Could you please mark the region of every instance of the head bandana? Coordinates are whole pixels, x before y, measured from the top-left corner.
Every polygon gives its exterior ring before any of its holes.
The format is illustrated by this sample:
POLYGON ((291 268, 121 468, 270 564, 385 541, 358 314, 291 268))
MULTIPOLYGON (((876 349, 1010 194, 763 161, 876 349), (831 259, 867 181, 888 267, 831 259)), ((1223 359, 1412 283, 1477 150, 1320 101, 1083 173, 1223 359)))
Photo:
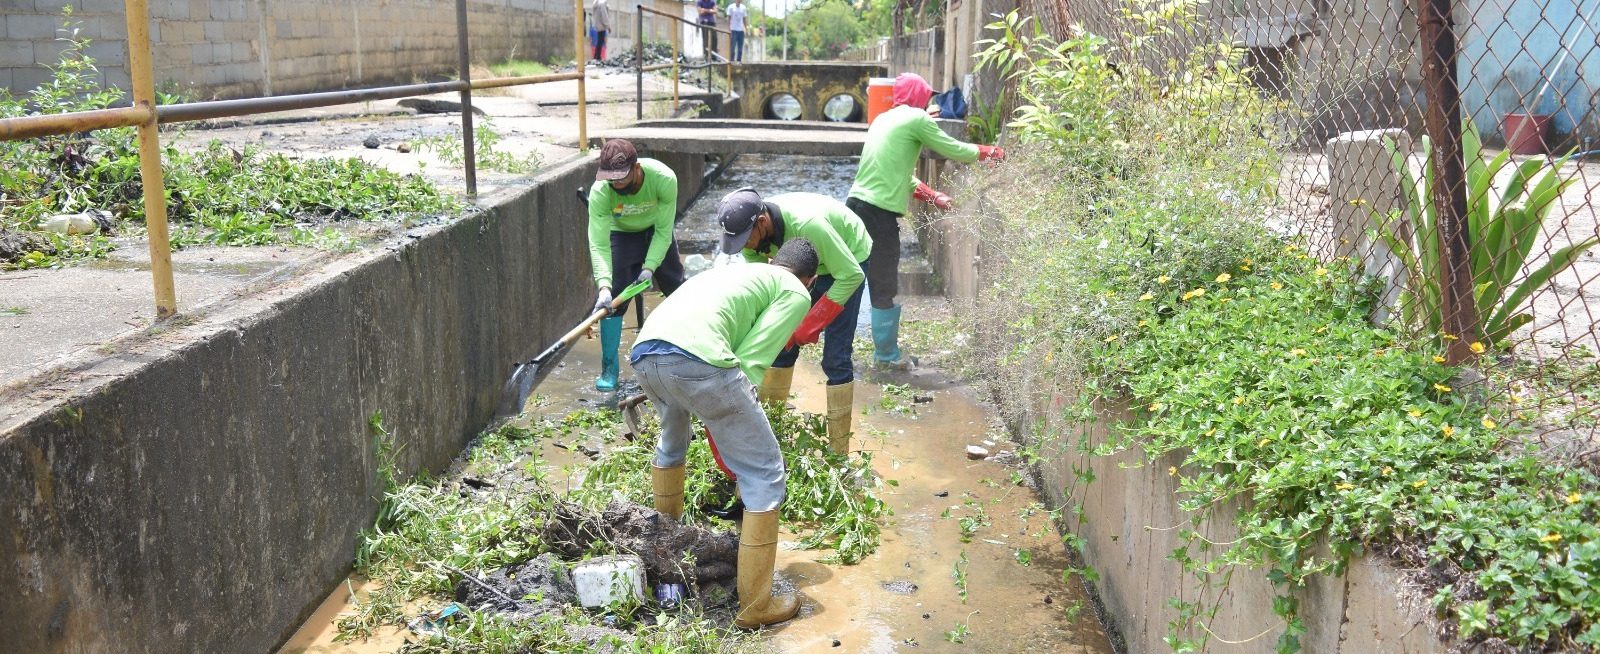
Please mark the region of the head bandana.
POLYGON ((907 72, 901 74, 896 78, 892 88, 892 98, 894 106, 906 105, 921 109, 926 108, 933 92, 931 87, 921 76, 914 73, 907 72))

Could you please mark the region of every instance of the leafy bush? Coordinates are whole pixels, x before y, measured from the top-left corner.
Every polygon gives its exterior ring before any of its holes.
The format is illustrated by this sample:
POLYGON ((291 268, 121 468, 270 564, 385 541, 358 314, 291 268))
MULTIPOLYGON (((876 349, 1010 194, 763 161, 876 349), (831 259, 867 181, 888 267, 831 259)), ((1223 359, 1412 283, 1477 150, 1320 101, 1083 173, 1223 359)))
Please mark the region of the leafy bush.
MULTIPOLYGON (((1559 158, 1547 165, 1543 159, 1529 159, 1518 166, 1497 198, 1491 192, 1491 185, 1512 159, 1507 149, 1485 163, 1477 128, 1467 119, 1461 129, 1467 191, 1466 227, 1469 247, 1469 262, 1479 330, 1490 344, 1503 347, 1512 332, 1533 320, 1532 315, 1518 309, 1557 274, 1571 266, 1586 251, 1600 244, 1600 237, 1592 236, 1555 250, 1544 264, 1523 277, 1522 273, 1547 214, 1559 204, 1559 195, 1576 180, 1562 177, 1558 170, 1569 158, 1559 158)), ((1421 154, 1427 163, 1420 177, 1411 174, 1407 153, 1399 152, 1393 142, 1385 141, 1398 175, 1404 180, 1405 207, 1385 221, 1380 237, 1403 262, 1409 277, 1400 303, 1406 323, 1425 334, 1441 334, 1444 309, 1441 296, 1440 245, 1437 217, 1431 198, 1435 177, 1430 141, 1424 136, 1421 154)))

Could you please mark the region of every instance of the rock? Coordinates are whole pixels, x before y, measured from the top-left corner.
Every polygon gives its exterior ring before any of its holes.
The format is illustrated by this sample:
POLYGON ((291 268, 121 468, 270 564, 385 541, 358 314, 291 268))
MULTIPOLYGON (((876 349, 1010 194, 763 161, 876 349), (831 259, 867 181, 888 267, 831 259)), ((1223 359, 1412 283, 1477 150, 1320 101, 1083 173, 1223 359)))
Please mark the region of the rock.
POLYGON ((836 648, 841 647, 842 642, 838 639, 833 639, 832 642, 832 647, 836 648))
POLYGON ((407 142, 402 142, 395 145, 395 150, 400 153, 410 153, 412 150, 412 146, 407 142))
POLYGON ((381 145, 381 140, 375 135, 369 135, 364 139, 363 144, 366 149, 378 149, 381 145))
POLYGON ((711 531, 702 527, 681 525, 649 508, 626 502, 614 502, 601 512, 595 513, 572 504, 562 503, 552 508, 544 524, 540 539, 553 551, 566 558, 577 559, 588 553, 592 544, 598 541, 609 542, 617 552, 637 555, 644 562, 648 583, 682 583, 705 594, 710 586, 726 586, 730 594, 735 575, 738 547, 738 535, 711 531), (695 565, 691 568, 684 565, 686 552, 692 556, 695 565))
POLYGON ((983 447, 976 445, 969 445, 966 449, 966 455, 969 460, 981 460, 987 458, 990 454, 989 450, 983 447))
POLYGON ((892 593, 902 595, 910 595, 915 593, 920 588, 914 583, 907 580, 896 580, 888 582, 881 582, 880 586, 885 590, 892 593))
POLYGON ((943 490, 933 494, 937 497, 944 498, 949 496, 949 492, 943 490))

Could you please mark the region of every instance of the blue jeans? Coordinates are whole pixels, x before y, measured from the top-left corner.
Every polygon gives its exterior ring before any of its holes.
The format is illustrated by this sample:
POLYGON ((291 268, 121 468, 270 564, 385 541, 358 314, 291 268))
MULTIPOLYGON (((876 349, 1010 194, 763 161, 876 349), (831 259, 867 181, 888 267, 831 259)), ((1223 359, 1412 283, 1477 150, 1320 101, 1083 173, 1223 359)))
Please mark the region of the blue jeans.
POLYGON ((653 354, 641 358, 632 364, 641 387, 656 406, 661 424, 654 460, 655 466, 668 467, 683 465, 693 431, 691 416, 699 417, 714 440, 716 451, 722 462, 734 475, 744 504, 749 511, 765 511, 777 508, 784 498, 786 478, 785 463, 773 430, 756 398, 755 389, 739 367, 719 368, 690 357, 673 354, 653 354))
POLYGON ((745 31, 741 30, 731 31, 731 60, 737 62, 742 61, 742 56, 745 37, 745 31))
MULTIPOLYGON (((822 340, 823 348, 822 367, 826 375, 828 385, 837 385, 854 381, 852 359, 854 335, 858 321, 861 301, 866 284, 862 284, 844 304, 844 310, 824 328, 822 340)), ((834 283, 834 278, 830 275, 816 277, 810 291, 813 304, 822 298, 834 283)), ((794 366, 799 354, 799 347, 783 350, 775 360, 772 367, 787 368, 794 366)), ((861 262, 863 273, 867 271, 867 262, 861 262)))

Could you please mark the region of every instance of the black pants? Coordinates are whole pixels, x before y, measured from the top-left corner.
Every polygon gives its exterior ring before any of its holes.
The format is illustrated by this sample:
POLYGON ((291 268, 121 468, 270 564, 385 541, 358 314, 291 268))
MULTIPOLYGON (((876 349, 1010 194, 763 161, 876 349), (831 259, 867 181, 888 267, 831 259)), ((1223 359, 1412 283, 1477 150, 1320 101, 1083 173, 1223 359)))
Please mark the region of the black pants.
MULTIPOLYGON (((612 275, 613 294, 619 293, 636 279, 642 270, 648 249, 654 234, 654 227, 638 232, 612 231, 610 235, 612 275)), ((685 280, 685 273, 674 237, 662 262, 654 272, 653 282, 664 296, 672 294, 685 280)), ((618 308, 617 316, 624 314, 632 300, 618 308)))
POLYGON ((846 200, 847 207, 863 221, 867 232, 873 241, 867 261, 867 283, 872 307, 879 309, 893 308, 898 291, 898 267, 901 253, 899 215, 853 197, 846 200))
POLYGON ((597 30, 595 33, 594 45, 592 58, 596 60, 603 61, 605 58, 605 52, 607 41, 607 35, 608 31, 604 30, 597 30))
POLYGON ((716 32, 713 25, 706 25, 702 24, 703 30, 703 42, 709 46, 705 54, 707 61, 712 60, 712 53, 716 52, 718 48, 718 32, 716 32))

